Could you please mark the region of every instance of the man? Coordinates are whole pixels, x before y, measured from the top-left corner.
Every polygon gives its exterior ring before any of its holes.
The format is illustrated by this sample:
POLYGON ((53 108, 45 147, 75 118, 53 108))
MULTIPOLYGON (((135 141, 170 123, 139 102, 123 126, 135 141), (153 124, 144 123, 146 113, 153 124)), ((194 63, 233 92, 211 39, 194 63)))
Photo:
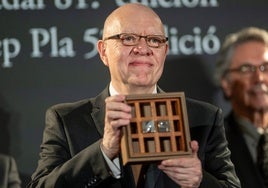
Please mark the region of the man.
POLYGON ((258 153, 257 148, 261 135, 267 134, 268 118, 268 33, 262 29, 253 27, 249 27, 241 30, 226 37, 221 50, 218 63, 216 69, 217 80, 221 86, 226 97, 230 101, 232 108, 231 112, 226 118, 226 132, 227 138, 231 152, 231 159, 235 166, 237 174, 240 179, 242 188, 250 188, 254 187, 263 188, 268 187, 268 177, 264 176, 264 171, 259 168, 257 164, 258 153))
MULTIPOLYGON (((109 68, 111 79, 109 86, 99 95, 93 98, 70 104, 62 104, 54 106, 47 111, 46 124, 39 162, 37 169, 33 175, 29 187, 111 187, 115 188, 126 187, 136 187, 131 166, 127 165, 123 166, 121 162, 120 143, 123 126, 129 126, 131 115, 131 107, 124 103, 125 95, 163 92, 158 88, 157 83, 163 71, 164 63, 168 50, 167 38, 165 36, 163 24, 155 12, 149 8, 140 4, 126 4, 113 11, 104 22, 103 39, 98 42, 98 50, 103 63, 109 68)), ((145 187, 231 187, 240 187, 240 183, 236 176, 233 165, 230 160, 230 155, 224 133, 222 113, 220 109, 208 104, 188 99, 187 104, 193 142, 189 143, 192 149, 192 156, 167 160, 151 164, 146 173, 145 187)))
POLYGON ((3 188, 20 188, 21 186, 21 182, 19 176, 19 172, 18 172, 16 163, 13 157, 4 154, 0 154, 0 187, 3 188))

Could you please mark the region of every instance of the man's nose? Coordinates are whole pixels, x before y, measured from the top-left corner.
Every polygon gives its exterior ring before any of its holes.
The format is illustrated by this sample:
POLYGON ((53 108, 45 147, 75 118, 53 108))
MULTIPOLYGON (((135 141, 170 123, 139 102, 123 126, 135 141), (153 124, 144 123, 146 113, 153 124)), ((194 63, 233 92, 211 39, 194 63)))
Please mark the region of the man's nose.
POLYGON ((152 54, 152 50, 151 49, 148 45, 145 38, 140 38, 140 39, 137 45, 135 46, 134 51, 136 53, 144 54, 148 55, 152 54))
POLYGON ((141 37, 138 42, 138 45, 136 46, 139 46, 144 47, 142 46, 150 47, 148 45, 145 37, 141 37))
POLYGON ((257 80, 262 81, 265 79, 266 76, 268 79, 268 75, 265 74, 268 74, 262 71, 258 68, 257 67, 255 73, 254 71, 254 76, 257 80))

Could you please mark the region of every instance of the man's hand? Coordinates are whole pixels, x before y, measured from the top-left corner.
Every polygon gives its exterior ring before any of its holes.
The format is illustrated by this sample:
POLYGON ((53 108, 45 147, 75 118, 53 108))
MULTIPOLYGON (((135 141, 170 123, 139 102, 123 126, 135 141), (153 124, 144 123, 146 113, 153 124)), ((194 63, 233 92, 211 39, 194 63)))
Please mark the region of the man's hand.
POLYGON ((106 102, 105 124, 104 129, 104 134, 102 143, 101 147, 105 154, 111 159, 115 158, 118 154, 120 150, 120 143, 122 135, 122 131, 121 129, 122 127, 127 125, 130 123, 131 113, 131 107, 124 103, 125 97, 124 95, 115 95, 117 96, 113 96, 106 98, 105 102, 106 102))
POLYGON ((202 169, 201 162, 198 157, 197 154, 198 149, 198 145, 197 141, 191 141, 192 155, 191 157, 186 157, 174 159, 170 159, 162 161, 158 167, 161 170, 168 175, 171 179, 182 187, 185 188, 195 188, 199 187, 202 180, 202 169))

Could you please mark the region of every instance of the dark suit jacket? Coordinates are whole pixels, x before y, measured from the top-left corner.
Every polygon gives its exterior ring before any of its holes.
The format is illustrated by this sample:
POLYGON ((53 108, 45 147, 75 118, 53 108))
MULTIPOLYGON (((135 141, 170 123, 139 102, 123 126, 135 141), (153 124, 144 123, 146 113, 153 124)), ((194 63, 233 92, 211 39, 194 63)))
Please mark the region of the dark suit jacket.
POLYGON ((231 112, 225 119, 225 124, 226 136, 229 143, 229 148, 231 151, 231 159, 235 166, 236 171, 239 178, 241 182, 241 186, 244 188, 251 188, 256 187, 261 188, 265 188, 265 186, 262 178, 259 172, 254 163, 241 131, 239 128, 238 124, 234 117, 233 112, 231 112))
MULTIPOLYGON (((36 171, 32 176, 32 180, 28 187, 95 187, 116 188, 125 187, 129 188, 134 187, 132 172, 129 165, 124 166, 123 171, 123 176, 120 180, 112 177, 107 166, 100 149, 100 144, 104 129, 105 98, 109 96, 108 86, 101 94, 94 98, 88 99, 73 103, 55 105, 47 111, 46 118, 46 122, 41 149, 40 159, 36 171)), ((239 181, 235 174, 234 167, 230 159, 230 152, 227 147, 227 142, 225 138, 224 132, 222 112, 220 109, 206 103, 199 102, 194 100, 187 99, 187 105, 190 127, 191 137, 199 142, 199 158, 201 159, 203 167, 203 179, 201 187, 209 188, 226 187, 240 187, 239 181)), ((157 187, 168 188, 179 187, 153 164, 148 173, 153 173, 156 178, 154 182, 150 182, 151 187, 157 187)))
POLYGON ((2 154, 0 154, 0 187, 3 188, 20 188, 21 183, 15 160, 10 156, 2 154))

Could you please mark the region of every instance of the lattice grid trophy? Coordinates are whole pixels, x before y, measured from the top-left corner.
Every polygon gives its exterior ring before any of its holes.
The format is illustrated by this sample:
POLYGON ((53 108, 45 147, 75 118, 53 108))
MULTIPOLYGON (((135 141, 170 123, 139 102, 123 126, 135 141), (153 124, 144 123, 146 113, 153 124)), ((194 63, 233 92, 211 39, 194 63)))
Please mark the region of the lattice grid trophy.
POLYGON ((184 92, 177 92, 173 93, 163 93, 139 95, 128 95, 126 98, 126 103, 132 107, 132 117, 130 125, 123 127, 123 136, 121 142, 121 150, 123 162, 124 165, 128 163, 144 163, 150 161, 156 161, 183 156, 188 156, 192 153, 189 145, 190 141, 190 136, 189 132, 188 119, 184 92))

